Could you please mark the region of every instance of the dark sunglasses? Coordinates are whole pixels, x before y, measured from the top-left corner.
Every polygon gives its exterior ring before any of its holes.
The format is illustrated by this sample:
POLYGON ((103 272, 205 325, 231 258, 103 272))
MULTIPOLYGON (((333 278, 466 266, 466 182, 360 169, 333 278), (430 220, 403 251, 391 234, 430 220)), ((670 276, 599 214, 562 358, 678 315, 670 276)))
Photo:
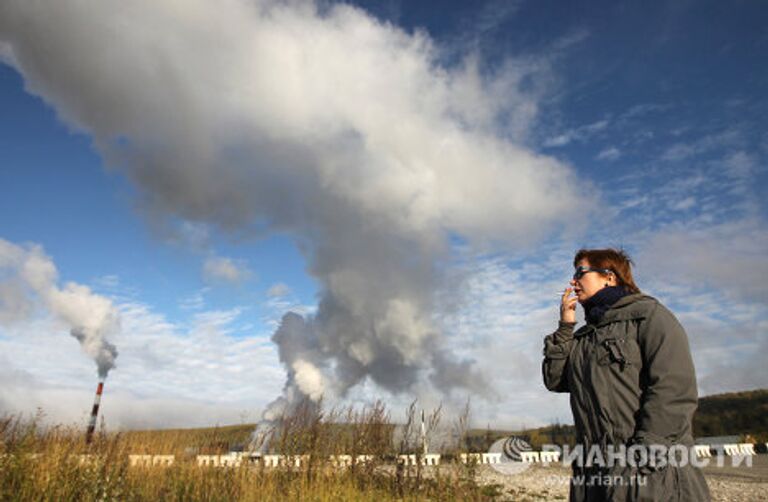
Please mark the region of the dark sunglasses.
POLYGON ((597 268, 582 266, 578 266, 573 275, 573 280, 578 280, 582 278, 586 273, 591 272, 597 272, 605 274, 613 273, 613 271, 609 269, 597 268))

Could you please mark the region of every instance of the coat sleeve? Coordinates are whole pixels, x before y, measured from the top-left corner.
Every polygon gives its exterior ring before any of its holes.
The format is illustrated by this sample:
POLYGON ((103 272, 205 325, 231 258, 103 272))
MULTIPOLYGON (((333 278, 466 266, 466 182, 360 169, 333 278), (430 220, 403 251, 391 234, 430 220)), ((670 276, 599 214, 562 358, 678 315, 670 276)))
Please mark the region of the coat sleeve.
POLYGON ((558 329, 553 333, 545 337, 544 344, 544 358, 542 366, 544 383, 547 389, 556 392, 569 392, 566 370, 571 347, 573 343, 573 330, 576 323, 569 323, 560 321, 558 327, 558 329))
POLYGON ((673 314, 663 306, 657 304, 648 317, 641 324, 639 334, 639 342, 642 354, 643 366, 641 374, 641 407, 637 415, 636 429, 634 441, 640 443, 657 443, 676 442, 687 435, 692 435, 691 423, 697 404, 697 388, 695 371, 685 331, 673 314))

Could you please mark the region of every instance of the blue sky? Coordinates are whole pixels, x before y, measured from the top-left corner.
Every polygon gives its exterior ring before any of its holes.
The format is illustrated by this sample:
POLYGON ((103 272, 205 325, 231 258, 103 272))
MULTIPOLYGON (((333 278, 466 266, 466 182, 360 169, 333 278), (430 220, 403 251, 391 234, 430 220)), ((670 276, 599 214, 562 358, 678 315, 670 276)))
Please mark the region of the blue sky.
MULTIPOLYGON (((768 73, 760 56, 768 51, 768 7, 762 2, 486 2, 359 2, 354 9, 325 1, 317 7, 228 0, 219 6, 197 0, 185 11, 172 2, 106 3, 89 11, 44 12, 11 0, 0 8, 0 131, 0 237, 14 256, 33 256, 37 244, 59 272, 55 292, 71 281, 110 301, 120 316, 120 328, 108 335, 120 352, 107 384, 104 412, 109 424, 122 427, 253 421, 288 386, 309 395, 321 388, 340 402, 360 403, 382 396, 396 409, 416 396, 428 407, 440 400, 457 407, 472 395, 476 422, 509 426, 570 420, 566 398, 547 393, 537 376, 542 339, 557 319, 557 294, 567 281, 572 253, 581 246, 623 246, 635 257, 639 287, 670 305, 689 332, 702 395, 768 386, 761 360, 768 329, 767 129, 768 73), (293 348, 269 340, 287 310, 310 316, 324 305, 293 348), (487 382, 492 393, 480 392, 472 380, 487 382)), ((41 405, 56 420, 84 420, 95 379, 93 362, 79 349, 41 289, 18 286, 10 258, 4 265, 0 333, 0 411, 29 412, 41 405), (19 294, 37 306, 22 316, 10 301, 19 294)))

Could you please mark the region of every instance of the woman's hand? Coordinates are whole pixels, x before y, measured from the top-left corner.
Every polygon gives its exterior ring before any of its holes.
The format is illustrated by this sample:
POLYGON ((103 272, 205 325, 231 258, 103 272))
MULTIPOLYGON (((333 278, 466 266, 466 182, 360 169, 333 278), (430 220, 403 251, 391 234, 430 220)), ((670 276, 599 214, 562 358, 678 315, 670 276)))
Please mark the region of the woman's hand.
POLYGON ((574 289, 571 287, 567 287, 564 291, 561 299, 560 312, 560 322, 576 323, 576 305, 578 300, 576 296, 570 296, 574 289))

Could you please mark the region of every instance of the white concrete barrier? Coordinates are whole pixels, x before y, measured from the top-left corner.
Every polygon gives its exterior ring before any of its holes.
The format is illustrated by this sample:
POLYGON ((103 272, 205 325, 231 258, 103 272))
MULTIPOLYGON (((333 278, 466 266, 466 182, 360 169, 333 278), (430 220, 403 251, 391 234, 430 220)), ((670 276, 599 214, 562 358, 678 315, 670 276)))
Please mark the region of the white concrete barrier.
POLYGON ((374 455, 366 454, 362 454, 354 456, 345 454, 343 455, 332 455, 328 458, 332 466, 339 468, 347 468, 353 465, 364 465, 374 461, 374 455))
POLYGON ((330 455, 330 461, 333 466, 340 468, 346 468, 352 466, 353 457, 350 455, 330 455))
POLYGON ((546 463, 559 462, 561 457, 561 452, 557 451, 540 451, 539 454, 539 458, 542 463, 546 463))
POLYGON ((220 464, 220 455, 197 455, 196 460, 198 466, 205 467, 218 467, 220 464))
POLYGON ((287 464, 293 467, 299 468, 303 465, 307 465, 310 459, 310 455, 306 454, 301 455, 295 455, 287 457, 287 464))
POLYGON ((501 453, 482 453, 482 464, 497 464, 501 463, 501 453))
POLYGON ((535 451, 521 451, 520 454, 522 462, 533 463, 539 462, 540 460, 539 452, 535 451))
POLYGON ((286 455, 272 454, 270 455, 264 455, 262 458, 265 467, 293 467, 298 468, 309 461, 310 455, 286 455))
MULTIPOLYGON (((175 460, 175 455, 162 455, 140 454, 129 455, 129 465, 137 467, 162 466, 162 467, 174 465, 175 460)), ((81 458, 81 463, 87 462, 85 459, 81 458)), ((80 457, 87 457, 82 455, 80 457)), ((197 464, 200 464, 199 460, 197 464)))
POLYGON ((482 458, 480 453, 461 453, 460 456, 461 462, 465 464, 474 463, 478 464, 482 463, 482 458))
MULTIPOLYGON (((426 454, 422 455, 410 454, 397 455, 397 463, 407 466, 416 466, 420 462, 422 466, 435 465, 439 465, 441 456, 438 454, 426 454)), ((373 457, 369 455, 370 459, 371 461, 373 457)))
POLYGON ((139 455, 135 454, 133 455, 129 455, 129 466, 152 466, 152 455, 139 455))
POLYGON ((357 455, 355 459, 355 462, 360 465, 368 464, 374 460, 374 456, 373 455, 369 455, 365 454, 367 455, 357 455))
POLYGON ((167 467, 173 465, 175 461, 175 455, 152 455, 152 466, 160 466, 167 467))
POLYGON ((227 467, 236 468, 241 466, 243 459, 243 455, 239 453, 235 452, 224 455, 219 455, 219 466, 223 467, 227 467))
POLYGON ((726 455, 730 456, 741 455, 740 449, 738 445, 736 444, 725 444, 721 446, 726 455))
POLYGON ((274 455, 264 455, 263 457, 264 467, 279 467, 283 462, 282 455, 278 455, 272 454, 274 455))
POLYGON ((701 458, 708 457, 712 457, 711 450, 709 445, 695 445, 694 448, 694 452, 696 457, 701 458))
POLYGON ((741 443, 739 444, 738 445, 740 454, 745 455, 753 456, 756 455, 755 446, 754 444, 750 443, 741 443))
MULTIPOLYGON (((23 458, 30 461, 37 462, 41 460, 44 454, 35 453, 29 454, 31 453, 26 453, 22 454, 23 458)), ((16 454, 0 454, 0 460, 11 460, 16 458, 16 454)))

